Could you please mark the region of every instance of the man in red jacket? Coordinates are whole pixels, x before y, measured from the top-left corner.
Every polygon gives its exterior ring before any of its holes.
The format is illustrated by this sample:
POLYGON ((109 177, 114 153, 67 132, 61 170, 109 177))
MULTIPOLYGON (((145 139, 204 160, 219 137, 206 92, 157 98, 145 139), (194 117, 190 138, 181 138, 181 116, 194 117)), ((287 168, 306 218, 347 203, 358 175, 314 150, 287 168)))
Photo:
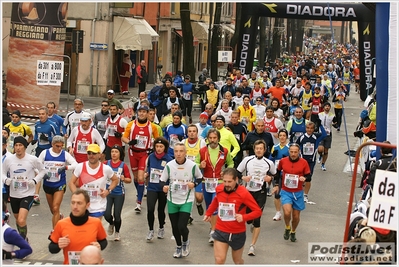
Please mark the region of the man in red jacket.
POLYGON ((258 204, 246 188, 238 184, 238 172, 233 168, 227 168, 222 172, 223 184, 216 187, 216 196, 207 210, 203 220, 209 222, 214 211, 218 210, 218 215, 216 225, 216 229, 213 234, 214 242, 214 250, 215 264, 224 264, 226 260, 227 252, 230 245, 232 248, 232 257, 235 264, 244 264, 242 257, 243 250, 246 239, 246 221, 253 220, 261 216, 262 212, 258 204), (252 211, 250 213, 246 213, 246 206, 252 211))

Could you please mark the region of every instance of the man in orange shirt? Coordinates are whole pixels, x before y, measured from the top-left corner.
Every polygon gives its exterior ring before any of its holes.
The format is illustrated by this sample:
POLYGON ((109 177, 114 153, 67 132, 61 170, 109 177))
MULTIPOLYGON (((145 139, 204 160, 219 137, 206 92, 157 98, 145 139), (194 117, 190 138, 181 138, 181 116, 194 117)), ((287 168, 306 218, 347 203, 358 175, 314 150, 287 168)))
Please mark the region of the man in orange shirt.
POLYGON ((149 110, 148 106, 141 105, 138 108, 136 119, 128 123, 121 139, 125 143, 129 145, 129 149, 128 149, 130 164, 134 177, 134 182, 137 192, 137 205, 135 209, 136 213, 141 213, 141 203, 144 193, 144 174, 146 166, 146 161, 152 147, 152 140, 159 136, 156 126, 150 122, 147 118, 149 110))
POLYGON ((71 265, 79 264, 80 253, 83 248, 88 245, 93 245, 102 250, 107 247, 107 235, 100 219, 89 216, 88 208, 90 205, 90 197, 86 191, 82 189, 78 189, 72 193, 71 202, 71 210, 70 217, 65 218, 57 222, 55 227, 49 238, 51 242, 49 245, 49 249, 50 253, 54 254, 58 253, 63 248, 64 260, 63 264, 73 264, 71 265))
POLYGON ((270 88, 266 91, 266 94, 271 94, 272 96, 268 98, 270 99, 277 98, 279 101, 279 103, 283 103, 283 97, 286 101, 287 100, 285 94, 285 88, 280 86, 282 85, 282 83, 280 79, 278 80, 276 80, 276 85, 270 88))
POLYGON ((355 81, 356 91, 358 93, 360 93, 359 87, 360 83, 360 67, 359 69, 358 64, 357 64, 354 66, 353 73, 355 81))

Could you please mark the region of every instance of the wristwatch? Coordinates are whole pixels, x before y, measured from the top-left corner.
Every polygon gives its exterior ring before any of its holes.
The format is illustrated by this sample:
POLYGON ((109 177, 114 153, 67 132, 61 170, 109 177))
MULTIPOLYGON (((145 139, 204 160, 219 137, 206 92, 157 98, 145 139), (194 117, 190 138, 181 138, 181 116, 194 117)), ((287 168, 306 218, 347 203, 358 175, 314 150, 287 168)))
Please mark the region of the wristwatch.
POLYGON ((110 194, 111 192, 113 191, 109 188, 107 189, 110 194))

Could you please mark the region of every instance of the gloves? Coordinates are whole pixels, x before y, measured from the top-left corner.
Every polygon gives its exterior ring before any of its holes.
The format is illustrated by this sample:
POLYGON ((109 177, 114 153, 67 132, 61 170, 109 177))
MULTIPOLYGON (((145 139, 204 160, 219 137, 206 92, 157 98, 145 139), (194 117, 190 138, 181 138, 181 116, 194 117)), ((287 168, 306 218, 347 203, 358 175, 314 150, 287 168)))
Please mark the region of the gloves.
POLYGON ((48 137, 42 133, 39 138, 41 141, 49 141, 48 137))
POLYGON ((137 140, 134 139, 132 140, 127 144, 132 145, 136 145, 137 144, 137 140))
POLYGON ((177 136, 180 142, 181 141, 182 141, 184 137, 185 136, 179 135, 177 135, 177 136))
POLYGON ((63 173, 66 169, 65 165, 64 167, 58 169, 57 173, 58 171, 58 175, 59 174, 63 173))
POLYGON ((31 143, 31 145, 35 145, 37 142, 37 140, 32 140, 31 143))
POLYGON ((278 155, 278 151, 276 150, 274 150, 272 154, 272 156, 273 158, 277 156, 278 155))
POLYGON ((2 256, 3 260, 9 259, 12 259, 12 255, 11 252, 5 251, 3 248, 2 252, 3 250, 3 258, 2 256))
POLYGON ((32 185, 32 187, 36 185, 35 179, 34 181, 33 179, 28 181, 28 186, 31 187, 32 185))
POLYGON ((118 138, 122 137, 122 134, 118 132, 114 132, 114 136, 118 138))
POLYGON ((12 180, 11 178, 6 178, 5 180, 5 184, 8 186, 11 184, 12 180))

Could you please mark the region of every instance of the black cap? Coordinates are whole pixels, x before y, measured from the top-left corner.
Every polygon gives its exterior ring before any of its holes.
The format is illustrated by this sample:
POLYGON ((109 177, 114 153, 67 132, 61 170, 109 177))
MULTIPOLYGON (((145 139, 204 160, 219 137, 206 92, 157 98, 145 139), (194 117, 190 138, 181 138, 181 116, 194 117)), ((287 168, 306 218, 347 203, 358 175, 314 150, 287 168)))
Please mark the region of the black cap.
POLYGON ((224 116, 218 115, 215 120, 215 121, 218 120, 222 120, 223 122, 224 123, 225 123, 225 119, 224 116))
POLYGON ((8 133, 8 137, 10 134, 10 129, 7 127, 5 127, 3 126, 2 130, 4 130, 8 133))
POLYGON ((26 139, 25 138, 21 136, 18 136, 14 138, 14 141, 13 146, 15 146, 15 144, 20 143, 24 145, 26 149, 28 147, 28 143, 26 139))

